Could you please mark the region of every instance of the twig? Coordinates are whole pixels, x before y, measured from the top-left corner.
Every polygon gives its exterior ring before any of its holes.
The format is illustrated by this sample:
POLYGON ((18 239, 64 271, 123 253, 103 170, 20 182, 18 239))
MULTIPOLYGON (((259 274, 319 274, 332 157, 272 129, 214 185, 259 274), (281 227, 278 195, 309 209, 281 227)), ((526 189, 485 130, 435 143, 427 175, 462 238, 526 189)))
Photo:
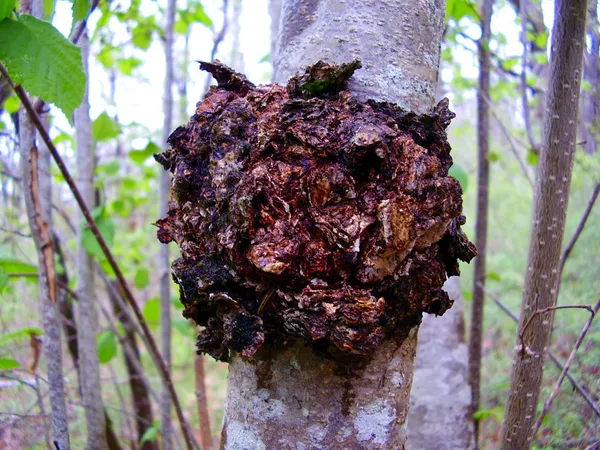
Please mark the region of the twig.
POLYGON ((587 305, 557 305, 535 310, 528 319, 522 329, 519 333, 519 339, 521 343, 520 351, 525 353, 526 347, 524 341, 524 335, 527 329, 536 317, 543 314, 557 310, 564 309, 584 309, 588 310, 591 314, 592 319, 594 317, 595 313, 591 306, 587 305))
POLYGON ((490 106, 490 110, 492 114, 496 120, 508 141, 510 149, 516 158, 518 162, 532 189, 534 188, 534 182, 529 173, 528 169, 517 150, 512 137, 509 132, 500 118, 497 114, 494 108, 490 99, 486 96, 482 96, 486 102, 490 106))
POLYGON ((114 272, 123 290, 123 294, 130 305, 142 329, 150 353, 171 395, 173 402, 187 446, 189 450, 199 447, 190 431, 170 375, 150 330, 121 270, 106 243, 90 211, 76 185, 69 171, 53 143, 23 88, 19 85, 15 85, 4 66, 0 63, 0 71, 14 90, 48 148, 75 198, 86 220, 87 224, 95 237, 105 256, 111 268, 114 272))
MULTIPOLYGON (((584 399, 594 412, 600 419, 600 407, 591 397, 587 391, 571 374, 567 372, 566 375, 573 387, 584 399)), ((518 318, 500 299, 496 294, 485 287, 483 287, 484 290, 489 297, 494 301, 496 305, 508 315, 514 322, 518 323, 518 318)), ((549 349, 548 354, 550 358, 561 371, 564 369, 564 365, 560 361, 558 357, 549 349)))
POLYGON ((560 266, 560 270, 561 278, 563 273, 565 264, 577 241, 584 228, 587 221, 590 215, 595 203, 600 193, 600 181, 598 181, 595 187, 593 192, 575 232, 565 249, 561 258, 560 266))
POLYGON ((597 311, 600 309, 600 299, 599 297, 593 309, 590 307, 592 313, 586 322, 580 334, 575 343, 571 352, 555 385, 553 390, 545 402, 542 410, 534 427, 533 437, 535 436, 539 429, 543 421, 559 391, 563 381, 569 369, 576 357, 577 352, 583 341, 589 329, 597 311))
POLYGON ((15 230, 8 229, 1 226, 0 227, 0 231, 1 231, 12 234, 22 237, 27 238, 31 238, 32 236, 31 234, 23 233, 19 231, 15 230))
MULTIPOLYGON (((223 41, 227 31, 228 23, 228 0, 223 0, 223 23, 221 28, 218 33, 214 36, 213 43, 210 56, 210 61, 214 61, 220 44, 223 41)), ((207 76, 203 92, 205 96, 210 86, 211 78, 210 76, 207 76)))
POLYGON ((519 13, 521 20, 521 41, 523 48, 522 58, 521 63, 520 84, 524 121, 527 135, 532 152, 539 153, 539 149, 535 142, 531 127, 530 110, 527 92, 527 78, 528 56, 527 23, 527 14, 526 9, 528 1, 521 0, 519 13))

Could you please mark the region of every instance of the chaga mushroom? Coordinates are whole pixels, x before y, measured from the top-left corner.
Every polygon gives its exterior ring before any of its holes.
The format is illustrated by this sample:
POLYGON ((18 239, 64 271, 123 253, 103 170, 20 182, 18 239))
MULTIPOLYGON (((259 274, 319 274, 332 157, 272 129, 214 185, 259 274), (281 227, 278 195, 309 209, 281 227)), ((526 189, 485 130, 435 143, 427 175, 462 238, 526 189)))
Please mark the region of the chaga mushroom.
POLYGON ((168 216, 156 222, 161 243, 177 242, 182 256, 173 263, 173 279, 179 286, 185 315, 202 327, 197 343, 198 351, 227 362, 233 350, 248 358, 263 346, 281 345, 299 339, 341 355, 367 355, 384 339, 396 336, 420 321, 423 312, 441 315, 453 304, 441 287, 448 276, 459 274, 457 259, 469 262, 477 252, 462 231, 462 192, 459 183, 447 173, 452 163, 445 130, 453 116, 445 98, 429 114, 417 115, 390 103, 357 101, 346 88, 347 80, 361 64, 330 65, 321 61, 290 80, 287 87, 276 85, 255 86, 244 77, 217 61, 200 65, 218 80, 199 104, 189 123, 175 130, 169 138, 170 149, 154 158, 174 175, 168 216))

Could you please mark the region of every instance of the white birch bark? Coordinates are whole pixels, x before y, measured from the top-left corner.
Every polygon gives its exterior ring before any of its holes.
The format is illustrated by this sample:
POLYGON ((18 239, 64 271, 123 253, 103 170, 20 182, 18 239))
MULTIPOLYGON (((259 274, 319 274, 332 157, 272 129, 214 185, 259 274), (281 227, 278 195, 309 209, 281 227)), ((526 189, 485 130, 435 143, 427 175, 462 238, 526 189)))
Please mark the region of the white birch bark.
MULTIPOLYGON (((165 146, 172 127, 173 103, 172 89, 174 77, 173 49, 174 37, 174 22, 176 7, 176 0, 168 0, 166 14, 166 19, 164 40, 165 52, 165 74, 163 100, 163 112, 164 116, 162 141, 165 146)), ((167 245, 161 245, 159 257, 158 268, 160 275, 160 318, 161 340, 161 352, 169 371, 171 367, 171 331, 170 270, 169 249, 167 245)), ((162 443, 163 450, 170 450, 172 443, 171 398, 167 387, 163 386, 160 397, 160 416, 162 443)), ((160 188, 160 217, 167 216, 171 181, 169 171, 161 171, 160 188)))
MULTIPOLYGON (((93 269, 93 257, 89 255, 83 246, 83 236, 81 228, 78 232, 77 267, 77 292, 79 297, 77 326, 79 357, 79 366, 82 401, 84 405, 87 429, 87 442, 86 447, 91 450, 102 450, 107 449, 106 430, 100 378, 100 372, 96 341, 97 331, 97 313, 95 305, 97 300, 95 295, 93 269)), ((73 115, 75 131, 78 187, 89 208, 94 208, 94 153, 92 145, 91 126, 91 121, 89 113, 89 78, 83 102, 75 111, 73 115)), ((85 30, 78 41, 81 49, 84 69, 88 77, 89 41, 85 30)), ((83 221, 83 215, 80 214, 80 220, 83 221)))
MULTIPOLYGON (((221 446, 225 449, 307 449, 316 448, 341 449, 345 448, 404 449, 406 441, 406 422, 413 371, 417 331, 415 327, 401 345, 392 340, 384 342, 374 354, 371 362, 353 378, 336 375, 334 363, 315 356, 301 345, 297 345, 258 361, 245 360, 236 356, 230 365, 228 393, 221 446)), ((350 89, 361 99, 371 98, 390 101, 417 112, 424 112, 432 107, 438 75, 439 55, 445 9, 444 1, 424 0, 368 1, 348 0, 284 0, 277 49, 273 56, 275 81, 283 83, 298 70, 321 59, 335 63, 343 63, 360 58, 364 68, 357 71, 350 82, 350 89)))

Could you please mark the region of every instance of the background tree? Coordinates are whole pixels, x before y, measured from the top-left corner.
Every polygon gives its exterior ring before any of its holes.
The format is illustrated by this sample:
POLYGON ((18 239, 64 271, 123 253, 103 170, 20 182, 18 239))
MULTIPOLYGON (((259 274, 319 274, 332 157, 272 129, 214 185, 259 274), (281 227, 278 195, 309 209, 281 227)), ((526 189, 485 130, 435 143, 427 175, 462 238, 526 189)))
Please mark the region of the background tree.
POLYGON ((555 15, 551 51, 550 75, 544 131, 544 138, 537 181, 525 287, 519 325, 519 336, 511 378, 503 427, 502 449, 525 449, 531 446, 533 437, 532 426, 535 421, 537 404, 541 385, 544 364, 551 333, 554 313, 552 309, 556 304, 560 279, 559 266, 576 141, 576 123, 582 67, 587 2, 583 0, 573 2, 557 0, 555 6, 555 15))

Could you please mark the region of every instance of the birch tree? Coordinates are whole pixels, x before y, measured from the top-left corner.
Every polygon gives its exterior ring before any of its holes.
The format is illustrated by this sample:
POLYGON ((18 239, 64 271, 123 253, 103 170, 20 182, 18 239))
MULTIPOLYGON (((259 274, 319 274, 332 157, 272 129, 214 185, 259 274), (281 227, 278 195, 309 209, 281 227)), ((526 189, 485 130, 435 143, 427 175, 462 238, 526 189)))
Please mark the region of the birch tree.
MULTIPOLYGON (((257 448, 277 441, 282 449, 298 445, 338 448, 365 445, 371 448, 403 448, 407 437, 404 428, 408 407, 417 329, 413 329, 399 349, 391 342, 384 343, 377 351, 364 373, 352 382, 354 405, 347 416, 340 414, 334 401, 340 401, 348 390, 347 380, 331 375, 332 366, 328 362, 295 348, 275 355, 269 363, 271 373, 265 373, 259 365, 235 356, 230 366, 229 383, 222 444, 225 449, 257 448), (336 416, 336 429, 348 434, 340 439, 328 431, 328 421, 336 416), (327 395, 319 387, 328 380, 327 395), (380 385, 377 381, 381 373, 388 373, 380 385), (278 411, 275 417, 271 410, 276 403, 278 411), (400 384, 391 381, 402 379, 400 384)), ((344 63, 356 58, 362 59, 364 69, 355 73, 349 87, 357 97, 393 101, 408 109, 418 112, 425 112, 432 106, 438 75, 439 52, 444 15, 444 5, 431 5, 424 1, 389 3, 351 1, 340 3, 326 0, 304 2, 284 1, 278 47, 274 56, 274 80, 284 83, 298 70, 321 59, 331 62, 344 63)))
MULTIPOLYGON (((172 91, 174 76, 173 47, 174 43, 174 24, 176 8, 176 0, 168 0, 166 14, 164 47, 165 51, 165 74, 163 100, 163 111, 164 115, 163 128, 163 142, 166 142, 171 130, 173 110, 173 98, 172 91)), ((161 351, 168 370, 171 366, 171 328, 170 271, 169 250, 168 246, 164 245, 160 249, 159 262, 160 284, 160 307, 161 351)), ((172 425, 171 420, 171 398, 168 390, 165 386, 161 394, 160 411, 160 417, 162 441, 162 449, 167 450, 171 448, 172 425)), ((161 172, 160 187, 160 215, 167 214, 171 180, 169 172, 161 172)))
MULTIPOLYGON (((87 428, 87 448, 101 450, 108 449, 105 431, 105 421, 100 378, 99 360, 96 348, 97 322, 96 302, 94 284, 94 265, 93 258, 87 251, 84 245, 85 230, 82 226, 79 231, 78 241, 77 286, 79 300, 78 313, 78 327, 79 365, 82 401, 84 405, 87 428)), ((89 113, 89 80, 86 84, 86 91, 83 102, 74 112, 75 137, 77 149, 77 163, 78 185, 82 195, 89 207, 94 207, 94 154, 92 145, 91 126, 91 121, 89 113)), ((84 69, 88 74, 89 42, 85 31, 80 39, 84 69)), ((83 215, 79 215, 83 221, 83 215)))
POLYGON ((578 106, 582 68, 587 0, 556 0, 552 35, 550 73, 544 129, 544 136, 535 191, 535 201, 525 284, 518 331, 518 337, 504 419, 502 435, 502 449, 524 450, 531 446, 545 359, 550 339, 554 315, 551 309, 556 303, 560 278, 560 260, 575 149, 578 106))

